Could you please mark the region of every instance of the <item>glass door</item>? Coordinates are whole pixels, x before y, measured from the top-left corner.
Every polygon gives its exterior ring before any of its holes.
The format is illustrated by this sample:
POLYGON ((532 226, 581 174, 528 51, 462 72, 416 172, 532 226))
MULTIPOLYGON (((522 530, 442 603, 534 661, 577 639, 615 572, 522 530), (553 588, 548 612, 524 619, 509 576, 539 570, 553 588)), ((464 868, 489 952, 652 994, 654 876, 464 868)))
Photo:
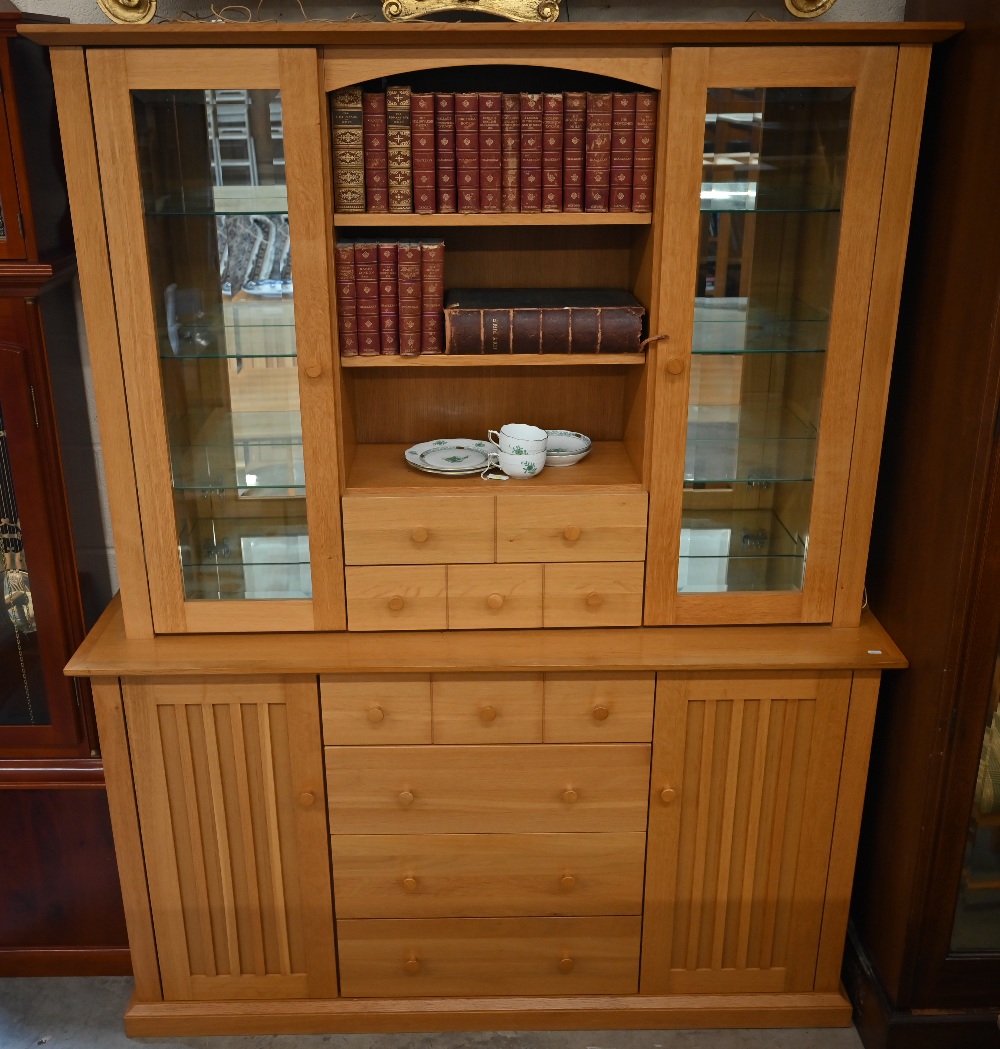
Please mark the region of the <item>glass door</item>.
POLYGON ((660 345, 662 403, 656 427, 673 452, 662 473, 683 460, 683 477, 661 476, 660 504, 668 511, 658 541, 664 557, 648 598, 646 622, 787 622, 831 619, 862 362, 872 256, 881 194, 887 114, 876 115, 879 92, 886 112, 891 95, 894 52, 820 49, 775 54, 683 49, 673 51, 671 112, 683 105, 693 112, 668 147, 667 174, 681 181, 666 197, 663 310, 669 341, 660 345), (872 136, 883 139, 881 155, 870 149, 872 136))
MULTIPOLYGON (((176 76, 132 75, 127 98, 118 88, 116 123, 97 127, 102 169, 114 149, 124 150, 130 162, 105 200, 111 241, 116 206, 122 208, 145 251, 113 252, 114 283, 135 306, 137 344, 122 347, 130 409, 138 401, 144 416, 133 429, 145 545, 156 630, 299 629, 338 625, 338 586, 329 570, 340 544, 321 506, 338 498, 328 291, 316 297, 316 284, 325 277, 328 234, 320 177, 297 193, 292 181, 309 179, 309 162, 322 171, 324 153, 316 131, 320 96, 286 95, 284 68, 298 62, 316 83, 315 52, 268 54, 263 69, 250 53, 240 71, 208 70, 199 53, 178 52, 176 76), (311 125, 313 142, 302 142, 303 167, 286 170, 286 148, 311 125), (306 435, 309 418, 322 429, 306 435)), ((120 57, 127 71, 135 60, 131 54, 120 57)))

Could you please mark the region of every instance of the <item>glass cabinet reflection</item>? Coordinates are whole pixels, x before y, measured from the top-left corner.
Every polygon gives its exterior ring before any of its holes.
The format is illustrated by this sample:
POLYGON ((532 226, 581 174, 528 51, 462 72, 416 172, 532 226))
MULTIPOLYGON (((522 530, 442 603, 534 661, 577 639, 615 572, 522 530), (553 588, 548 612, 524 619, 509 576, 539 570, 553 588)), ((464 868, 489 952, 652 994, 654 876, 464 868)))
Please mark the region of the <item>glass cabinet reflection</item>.
POLYGON ((179 558, 186 600, 310 598, 311 589, 291 264, 291 237, 287 212, 281 96, 277 90, 186 90, 133 92, 151 282, 157 323, 159 364, 168 435, 179 558))

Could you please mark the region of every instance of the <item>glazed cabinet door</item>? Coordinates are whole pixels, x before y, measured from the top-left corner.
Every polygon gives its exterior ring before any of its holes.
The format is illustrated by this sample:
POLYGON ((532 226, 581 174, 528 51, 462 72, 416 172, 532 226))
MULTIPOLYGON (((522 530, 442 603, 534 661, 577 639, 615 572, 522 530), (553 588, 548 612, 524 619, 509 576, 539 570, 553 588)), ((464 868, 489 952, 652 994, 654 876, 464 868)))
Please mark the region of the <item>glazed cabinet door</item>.
POLYGON ((660 285, 660 327, 670 340, 658 344, 654 444, 660 462, 651 493, 645 620, 646 624, 832 621, 854 442, 863 438, 871 448, 871 470, 878 468, 878 435, 856 434, 855 423, 861 380, 898 52, 895 47, 731 48, 673 48, 671 60, 660 285))
POLYGON ((336 997, 337 982, 317 686, 314 677, 245 679, 123 679, 123 695, 142 840, 163 990, 165 1000, 336 997))
MULTIPOLYGON (((817 974, 851 690, 850 672, 822 674, 659 676, 656 699, 645 895, 641 992, 647 994, 730 993, 814 990, 817 974)), ((846 920, 844 907, 832 989, 836 989, 846 920)), ((847 889, 854 864, 851 842, 847 889)))
POLYGON ((144 548, 156 632, 339 629, 345 628, 340 522, 336 507, 340 492, 330 319, 331 235, 327 204, 330 181, 315 50, 176 50, 154 51, 91 50, 87 59, 119 328, 144 548))

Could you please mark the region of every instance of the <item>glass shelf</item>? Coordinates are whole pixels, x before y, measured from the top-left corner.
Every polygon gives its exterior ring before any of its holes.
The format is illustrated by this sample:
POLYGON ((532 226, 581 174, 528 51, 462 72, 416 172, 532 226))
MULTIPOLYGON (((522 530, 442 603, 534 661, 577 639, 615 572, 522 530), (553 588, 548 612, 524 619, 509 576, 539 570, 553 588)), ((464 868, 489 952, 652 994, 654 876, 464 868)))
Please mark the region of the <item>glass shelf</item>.
POLYGON ((702 182, 700 198, 701 202, 700 209, 702 213, 712 212, 717 213, 823 214, 835 214, 840 212, 840 206, 775 206, 759 199, 757 182, 713 182, 702 182))
POLYGON ((265 186, 216 186, 175 194, 147 198, 145 202, 145 215, 151 217, 186 217, 240 215, 256 214, 271 217, 287 217, 288 207, 286 186, 282 185, 265 186))
POLYGON ((692 353, 697 354, 795 353, 822 353, 828 344, 829 318, 798 304, 791 311, 791 318, 778 317, 759 307, 751 307, 746 297, 697 297, 695 305, 692 353))
POLYGON ((172 346, 168 333, 164 330, 159 330, 160 359, 165 361, 207 359, 296 358, 295 327, 293 323, 285 325, 241 325, 234 327, 219 325, 187 325, 178 333, 176 353, 165 348, 172 346))
POLYGON ((188 599, 307 599, 311 597, 309 543, 304 519, 287 523, 268 518, 237 518, 228 520, 215 518, 207 528, 203 521, 197 538, 188 535, 189 542, 180 546, 181 565, 188 599))

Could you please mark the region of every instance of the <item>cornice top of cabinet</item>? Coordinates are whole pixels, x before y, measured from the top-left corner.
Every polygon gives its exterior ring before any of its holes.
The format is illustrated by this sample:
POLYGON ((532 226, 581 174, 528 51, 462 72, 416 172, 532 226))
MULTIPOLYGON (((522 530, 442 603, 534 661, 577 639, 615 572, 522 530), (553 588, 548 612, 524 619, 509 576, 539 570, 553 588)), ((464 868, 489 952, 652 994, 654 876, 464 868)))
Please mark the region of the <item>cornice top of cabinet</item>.
POLYGON ((625 44, 630 45, 850 44, 935 43, 962 31, 962 22, 835 22, 805 25, 794 22, 680 22, 630 23, 570 22, 547 24, 496 23, 352 23, 312 20, 301 23, 267 23, 249 24, 186 22, 134 26, 79 24, 50 25, 32 24, 19 26, 20 33, 46 46, 254 46, 382 46, 443 45, 514 44, 526 41, 554 46, 625 44))
POLYGON ((857 628, 835 628, 828 625, 744 626, 467 631, 424 631, 412 633, 294 633, 279 636, 256 634, 158 636, 149 640, 126 639, 119 598, 115 598, 65 669, 69 676, 102 677, 133 675, 247 675, 341 673, 514 672, 577 671, 709 671, 882 670, 907 666, 907 660, 872 614, 866 610, 857 628))

